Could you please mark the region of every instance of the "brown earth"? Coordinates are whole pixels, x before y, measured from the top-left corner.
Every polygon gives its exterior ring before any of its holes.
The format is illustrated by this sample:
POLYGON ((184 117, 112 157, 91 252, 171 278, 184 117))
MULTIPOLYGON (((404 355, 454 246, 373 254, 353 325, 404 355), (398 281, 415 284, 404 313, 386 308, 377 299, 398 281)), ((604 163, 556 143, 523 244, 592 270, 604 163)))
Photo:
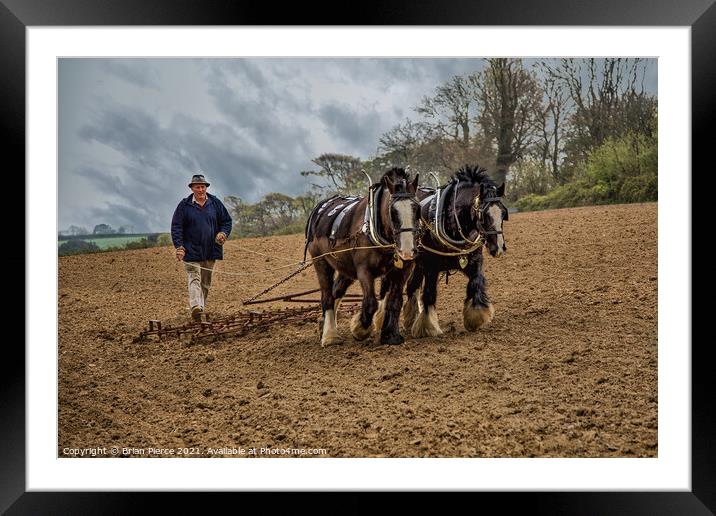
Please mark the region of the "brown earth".
MULTIPOLYGON (((261 333, 193 346, 173 339, 137 343, 132 341, 152 318, 174 325, 188 322, 186 275, 170 247, 59 258, 59 457, 65 447, 193 448, 205 457, 209 448, 325 449, 331 457, 657 457, 657 205, 652 203, 512 214, 505 228, 508 253, 501 259, 486 258, 487 288, 497 311, 491 325, 474 333, 466 333, 461 322, 465 280, 459 273, 440 285, 438 307, 444 337, 407 340, 401 347, 357 342, 350 337, 347 317, 339 318, 339 330, 347 341, 341 346, 320 348, 317 324, 282 324, 261 333)), ((302 259, 303 235, 228 241, 219 270, 230 272, 270 269, 302 259)), ((216 275, 207 306, 216 317, 242 310, 241 301, 273 283, 292 269, 242 276, 216 275)), ((315 272, 311 268, 272 293, 293 292, 316 287, 315 272)))

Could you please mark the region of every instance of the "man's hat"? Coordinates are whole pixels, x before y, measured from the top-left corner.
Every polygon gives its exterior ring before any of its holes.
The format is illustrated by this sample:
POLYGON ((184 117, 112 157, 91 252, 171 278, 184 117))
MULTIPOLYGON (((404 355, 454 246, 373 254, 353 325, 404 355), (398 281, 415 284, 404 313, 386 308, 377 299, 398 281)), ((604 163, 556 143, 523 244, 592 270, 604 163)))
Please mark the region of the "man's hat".
POLYGON ((190 187, 194 184, 205 184, 207 187, 211 185, 205 179, 204 175, 200 174, 197 174, 192 176, 191 180, 188 186, 190 187))

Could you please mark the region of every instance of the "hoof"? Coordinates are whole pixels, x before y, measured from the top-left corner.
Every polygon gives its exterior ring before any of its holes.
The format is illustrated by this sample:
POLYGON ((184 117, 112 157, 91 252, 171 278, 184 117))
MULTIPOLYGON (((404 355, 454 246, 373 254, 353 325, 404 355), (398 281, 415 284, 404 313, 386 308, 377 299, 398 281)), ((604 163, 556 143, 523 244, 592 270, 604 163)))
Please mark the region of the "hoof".
POLYGON ((403 321, 405 329, 411 329, 418 313, 418 293, 416 292, 411 296, 403 309, 403 321))
POLYGON ((336 333, 337 334, 325 336, 321 341, 321 347, 326 347, 335 345, 339 345, 343 343, 343 339, 340 335, 336 333))
POLYGON ((378 308, 374 315, 373 320, 373 325, 376 330, 381 330, 384 321, 385 313, 385 306, 387 298, 384 298, 379 301, 378 308))
POLYGON ((350 324, 351 333, 356 340, 361 341, 366 339, 371 336, 372 330, 372 325, 367 328, 363 328, 360 319, 361 313, 357 312, 352 318, 350 324))
POLYGON ((429 307, 427 312, 424 311, 419 313, 411 328, 411 335, 416 338, 431 337, 435 337, 444 334, 439 325, 436 311, 434 306, 429 307))
POLYGON ((393 334, 391 335, 381 336, 380 340, 381 344, 393 345, 397 345, 402 344, 405 340, 403 336, 399 334, 393 334))
POLYGON ((493 318, 495 310, 492 304, 481 307, 473 307, 471 301, 465 301, 463 312, 463 317, 465 329, 469 331, 474 331, 490 323, 493 318))
POLYGON ((322 329, 321 346, 324 347, 341 343, 342 339, 338 333, 335 318, 335 312, 332 310, 327 310, 324 315, 323 320, 322 329))

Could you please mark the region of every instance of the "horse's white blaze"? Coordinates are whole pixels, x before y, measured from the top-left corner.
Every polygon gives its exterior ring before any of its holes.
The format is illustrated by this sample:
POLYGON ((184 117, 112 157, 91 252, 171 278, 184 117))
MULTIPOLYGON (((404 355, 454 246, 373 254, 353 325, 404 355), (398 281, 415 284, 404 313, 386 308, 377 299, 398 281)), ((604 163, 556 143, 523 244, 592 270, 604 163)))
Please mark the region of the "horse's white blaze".
MULTIPOLYGON (((414 229, 412 202, 409 200, 400 200, 395 203, 395 208, 398 214, 400 228, 394 229, 414 229)), ((398 251, 402 259, 412 259, 415 247, 415 233, 411 231, 408 231, 399 233, 398 251)))
MULTIPOLYGON (((497 231, 502 231, 502 212, 499 206, 493 205, 488 208, 488 211, 492 221, 493 221, 493 229, 497 231)), ((503 234, 501 233, 497 235, 497 256, 503 254, 503 250, 504 242, 503 234)))
POLYGON ((323 328, 322 341, 324 343, 333 343, 338 337, 337 326, 335 314, 335 310, 329 309, 325 311, 323 328))

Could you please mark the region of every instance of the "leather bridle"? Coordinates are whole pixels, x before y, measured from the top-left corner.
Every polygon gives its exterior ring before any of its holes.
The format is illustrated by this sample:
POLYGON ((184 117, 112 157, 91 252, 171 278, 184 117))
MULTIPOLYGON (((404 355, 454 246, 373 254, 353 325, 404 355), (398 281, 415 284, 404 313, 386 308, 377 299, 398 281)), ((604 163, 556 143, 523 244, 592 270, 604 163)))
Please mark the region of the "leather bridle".
MULTIPOLYGON (((488 193, 486 197, 482 198, 478 195, 474 198, 472 209, 476 216, 477 224, 476 224, 479 235, 483 237, 483 241, 488 235, 494 235, 503 234, 503 231, 494 229, 494 224, 492 230, 486 229, 484 225, 485 218, 485 214, 490 206, 494 204, 498 204, 503 212, 507 214, 507 210, 502 201, 502 197, 497 196, 495 187, 488 188, 488 193)), ((461 237, 467 242, 474 244, 479 241, 479 237, 473 242, 468 239, 463 232, 458 216, 457 203, 457 193, 460 182, 457 180, 453 192, 453 206, 452 208, 456 226, 461 237)), ((506 214, 503 220, 509 220, 506 214)))
POLYGON ((496 235, 503 234, 503 230, 495 230, 493 225, 493 230, 487 230, 484 226, 485 214, 490 206, 496 204, 498 205, 505 215, 503 219, 504 221, 508 220, 508 211, 502 201, 502 197, 497 196, 495 188, 490 188, 487 197, 481 198, 478 195, 473 202, 473 210, 477 217, 477 228, 480 233, 484 237, 491 235, 496 235))

